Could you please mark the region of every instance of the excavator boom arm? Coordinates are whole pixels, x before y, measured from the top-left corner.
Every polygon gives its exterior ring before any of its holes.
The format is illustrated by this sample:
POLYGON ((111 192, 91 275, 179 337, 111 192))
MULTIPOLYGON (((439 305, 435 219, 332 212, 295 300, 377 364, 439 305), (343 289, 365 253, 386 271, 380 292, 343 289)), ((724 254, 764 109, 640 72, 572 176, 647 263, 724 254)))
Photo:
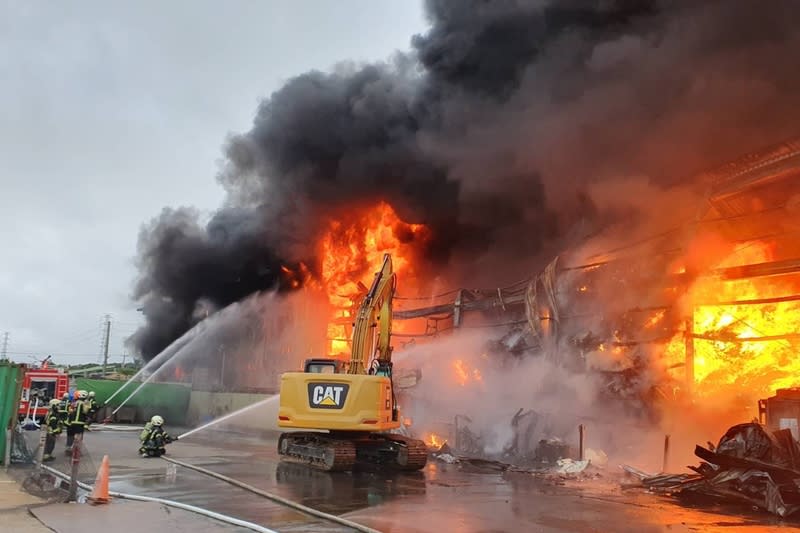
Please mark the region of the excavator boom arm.
POLYGON ((381 270, 376 272, 371 287, 359 306, 354 324, 351 359, 348 374, 366 374, 370 359, 376 351, 380 366, 388 366, 391 361, 391 340, 392 302, 396 285, 396 276, 393 272, 390 254, 384 254, 381 270))

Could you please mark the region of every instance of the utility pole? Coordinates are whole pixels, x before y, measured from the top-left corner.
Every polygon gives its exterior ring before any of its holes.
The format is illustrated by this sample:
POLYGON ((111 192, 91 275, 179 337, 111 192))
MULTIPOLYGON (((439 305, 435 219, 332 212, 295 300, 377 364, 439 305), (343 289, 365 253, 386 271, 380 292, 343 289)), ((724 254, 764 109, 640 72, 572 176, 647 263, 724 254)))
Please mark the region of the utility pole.
POLYGON ((0 360, 5 360, 8 358, 7 355, 8 344, 9 336, 9 332, 5 332, 3 336, 2 351, 1 353, 0 351, 0 360))
POLYGON ((111 317, 108 313, 105 316, 105 332, 103 346, 103 355, 102 376, 105 377, 106 375, 106 369, 108 361, 108 356, 110 340, 111 321, 111 317))

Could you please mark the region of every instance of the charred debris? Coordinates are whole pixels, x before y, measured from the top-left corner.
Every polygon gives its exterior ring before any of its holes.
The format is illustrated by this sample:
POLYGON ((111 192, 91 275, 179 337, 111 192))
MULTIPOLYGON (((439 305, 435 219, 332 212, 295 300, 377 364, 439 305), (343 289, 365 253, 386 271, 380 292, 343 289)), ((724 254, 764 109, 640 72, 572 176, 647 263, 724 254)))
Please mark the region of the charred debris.
POLYGON ((625 471, 639 480, 639 485, 651 492, 673 496, 692 503, 712 502, 753 506, 781 517, 795 516, 800 507, 800 446, 789 428, 771 431, 759 423, 753 422, 733 426, 721 437, 717 445, 696 446, 694 454, 702 460, 699 465, 687 467, 695 474, 648 474, 630 466, 622 466, 625 471))

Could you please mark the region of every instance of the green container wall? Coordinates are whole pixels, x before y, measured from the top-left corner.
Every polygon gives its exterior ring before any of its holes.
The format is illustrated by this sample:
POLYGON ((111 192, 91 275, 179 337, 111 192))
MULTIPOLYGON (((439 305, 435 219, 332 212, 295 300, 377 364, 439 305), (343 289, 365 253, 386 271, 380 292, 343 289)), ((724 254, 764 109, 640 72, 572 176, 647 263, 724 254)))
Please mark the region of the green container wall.
MULTIPOLYGON (((245 407, 263 400, 271 396, 267 394, 245 393, 232 393, 197 391, 192 390, 187 415, 187 422, 193 425, 208 422, 218 417, 245 407)), ((255 419, 255 412, 235 419, 236 422, 250 421, 255 419)))
MULTIPOLYGON (((147 419, 154 414, 158 414, 165 418, 170 425, 184 425, 189 405, 191 390, 188 385, 167 383, 148 383, 131 398, 126 402, 125 406, 135 407, 140 413, 142 419, 147 419)), ((110 396, 126 383, 122 381, 87 379, 89 378, 75 378, 76 388, 95 392, 97 401, 104 405, 110 396)), ((130 394, 140 386, 140 382, 134 382, 129 385, 113 399, 109 405, 118 406, 130 394)))
POLYGON ((2 434, 0 437, 0 464, 5 460, 6 446, 6 430, 17 420, 24 370, 24 366, 2 361, 0 364, 0 429, 2 429, 2 434))

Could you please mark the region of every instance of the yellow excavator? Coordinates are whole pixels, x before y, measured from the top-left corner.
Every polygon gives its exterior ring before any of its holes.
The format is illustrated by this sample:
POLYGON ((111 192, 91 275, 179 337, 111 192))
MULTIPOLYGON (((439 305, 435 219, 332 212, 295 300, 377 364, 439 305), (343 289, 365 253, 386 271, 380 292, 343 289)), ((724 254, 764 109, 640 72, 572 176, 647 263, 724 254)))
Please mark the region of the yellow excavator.
POLYGON ((385 254, 380 272, 376 273, 370 289, 360 303, 354 323, 350 362, 336 359, 309 359, 304 362, 304 371, 284 373, 281 377, 278 425, 283 428, 314 430, 282 433, 278 443, 278 453, 284 461, 305 464, 324 471, 349 471, 357 464, 370 464, 398 470, 418 470, 426 465, 427 449, 423 441, 391 433, 401 425, 392 376, 391 343, 392 301, 396 287, 390 254, 385 254))

